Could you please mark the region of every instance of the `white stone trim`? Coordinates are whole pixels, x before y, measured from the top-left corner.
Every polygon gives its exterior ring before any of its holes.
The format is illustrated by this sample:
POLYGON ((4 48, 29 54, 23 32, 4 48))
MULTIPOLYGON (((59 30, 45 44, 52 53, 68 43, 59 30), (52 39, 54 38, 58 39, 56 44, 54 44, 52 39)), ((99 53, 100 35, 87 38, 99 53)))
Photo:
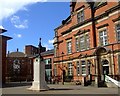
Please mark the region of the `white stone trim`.
POLYGON ((67 36, 67 35, 71 34, 72 31, 68 33, 63 35, 63 37, 67 36))
POLYGON ((91 22, 88 23, 83 25, 79 27, 72 30, 72 32, 77 31, 75 30, 80 30, 80 29, 90 25, 93 23, 91 22))
POLYGON ((71 40, 72 42, 72 38, 65 41, 67 42, 71 42, 71 44, 72 44, 71 40))
POLYGON ((110 17, 105 17, 99 20, 97 20, 97 23, 99 23, 103 21, 108 19, 110 17))
POLYGON ((76 37, 75 35, 75 39, 80 37, 78 36, 78 34, 76 37))
POLYGON ((103 27, 99 29, 96 29, 99 31, 108 30, 107 26, 106 26, 104 27, 103 27))
POLYGON ((116 14, 120 13, 119 11, 116 11, 111 13, 110 12, 109 16, 112 16, 116 14))
POLYGON ((73 61, 75 62, 81 60, 79 59, 74 59, 73 61))
POLYGON ((120 24, 120 20, 119 20, 115 22, 115 25, 120 24))

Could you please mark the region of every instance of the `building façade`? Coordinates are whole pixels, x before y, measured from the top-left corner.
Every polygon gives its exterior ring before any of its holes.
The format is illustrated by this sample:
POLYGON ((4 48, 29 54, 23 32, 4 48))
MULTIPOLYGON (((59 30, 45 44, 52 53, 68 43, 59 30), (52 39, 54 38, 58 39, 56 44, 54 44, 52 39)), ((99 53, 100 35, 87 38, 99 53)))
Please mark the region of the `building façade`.
POLYGON ((54 52, 55 50, 54 59, 54 65, 53 69, 55 70, 53 74, 58 77, 60 77, 60 81, 62 81, 62 82, 66 80, 65 78, 69 78, 69 81, 78 81, 78 80, 84 84, 88 81, 93 82, 99 86, 100 86, 100 82, 104 81, 104 74, 108 75, 116 79, 120 80, 119 76, 120 74, 120 10, 119 12, 120 6, 120 2, 70 2, 70 16, 65 20, 63 20, 61 25, 55 29, 54 46, 54 52))

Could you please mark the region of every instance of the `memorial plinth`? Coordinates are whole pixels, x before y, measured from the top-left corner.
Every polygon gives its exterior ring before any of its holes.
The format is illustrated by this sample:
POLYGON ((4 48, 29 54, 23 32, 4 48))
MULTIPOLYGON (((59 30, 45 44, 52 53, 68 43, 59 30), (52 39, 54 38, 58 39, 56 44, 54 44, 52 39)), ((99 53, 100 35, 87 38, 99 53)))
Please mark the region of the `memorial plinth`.
POLYGON ((46 83, 45 78, 45 65, 44 61, 42 61, 41 62, 40 57, 36 57, 34 60, 34 80, 33 78, 34 82, 33 80, 32 85, 30 88, 27 89, 32 90, 40 91, 45 90, 49 90, 49 88, 46 83))

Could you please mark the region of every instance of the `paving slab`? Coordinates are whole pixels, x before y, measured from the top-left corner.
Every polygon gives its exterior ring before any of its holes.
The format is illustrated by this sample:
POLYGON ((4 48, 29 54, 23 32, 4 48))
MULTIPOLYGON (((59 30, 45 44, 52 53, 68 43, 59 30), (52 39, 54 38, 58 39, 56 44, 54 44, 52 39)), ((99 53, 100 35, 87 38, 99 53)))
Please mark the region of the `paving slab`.
MULTIPOLYGON (((3 86, 2 91, 3 96, 6 94, 6 95, 10 95, 11 93, 11 96, 15 94, 15 95, 18 94, 25 95, 25 96, 29 94, 30 96, 30 94, 34 95, 41 94, 55 95, 60 94, 62 95, 63 94, 65 95, 66 94, 74 96, 75 95, 79 94, 94 95, 114 96, 117 95, 115 96, 119 96, 118 94, 120 93, 119 90, 119 88, 108 88, 104 87, 98 88, 90 86, 85 87, 81 85, 70 85, 66 84, 68 85, 54 84, 48 84, 48 85, 50 88, 50 90, 46 91, 31 91, 27 89, 30 88, 31 84, 32 83, 27 83, 23 82, 25 83, 10 83, 3 86)), ((78 95, 80 96, 82 95, 78 95)))

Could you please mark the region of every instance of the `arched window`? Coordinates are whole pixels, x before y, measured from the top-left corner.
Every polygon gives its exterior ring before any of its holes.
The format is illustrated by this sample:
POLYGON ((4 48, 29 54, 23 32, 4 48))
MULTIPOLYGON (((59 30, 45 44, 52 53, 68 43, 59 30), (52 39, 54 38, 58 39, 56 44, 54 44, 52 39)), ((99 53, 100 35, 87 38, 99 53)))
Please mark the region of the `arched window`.
POLYGON ((21 72, 20 71, 20 61, 17 59, 16 58, 13 62, 13 71, 21 72))
POLYGON ((102 60, 102 65, 105 66, 110 66, 107 64, 109 64, 108 60, 104 59, 106 60, 102 60))

